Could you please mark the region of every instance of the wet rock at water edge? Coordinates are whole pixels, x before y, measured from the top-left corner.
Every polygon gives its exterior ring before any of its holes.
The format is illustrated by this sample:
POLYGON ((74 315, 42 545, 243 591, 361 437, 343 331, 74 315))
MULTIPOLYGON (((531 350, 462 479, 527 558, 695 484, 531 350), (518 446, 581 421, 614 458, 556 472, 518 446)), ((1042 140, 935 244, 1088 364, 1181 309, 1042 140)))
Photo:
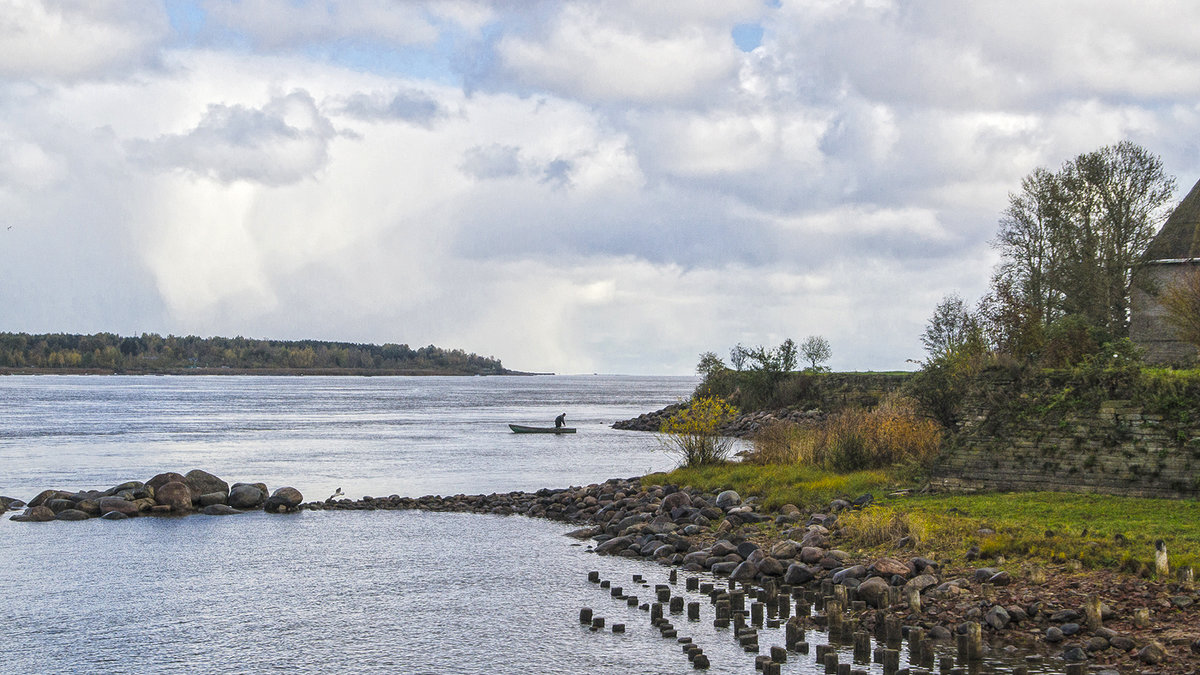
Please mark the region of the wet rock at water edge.
POLYGON ((185 477, 181 474, 174 472, 164 472, 156 475, 146 482, 145 488, 151 492, 152 496, 156 496, 158 488, 168 483, 173 482, 185 483, 185 477))
POLYGON ((127 516, 134 516, 139 513, 139 509, 137 505, 132 502, 120 497, 110 496, 99 498, 97 505, 102 515, 112 512, 117 512, 127 516))
POLYGON ((268 496, 265 485, 257 484, 235 483, 229 492, 227 504, 232 507, 242 509, 256 508, 262 505, 268 496))
POLYGON ((171 513, 185 513, 192 510, 193 503, 191 490, 184 482, 172 481, 157 487, 155 500, 158 504, 170 506, 171 513))
POLYGON ((66 521, 80 521, 89 519, 91 516, 83 511, 76 509, 64 509, 56 514, 55 519, 66 521))
POLYGON ((223 515, 234 515, 242 513, 234 508, 225 504, 211 504, 201 509, 200 513, 204 515, 220 516, 223 515))
POLYGON ((191 489, 193 501, 198 501, 202 495, 218 492, 228 496, 230 489, 228 483, 216 476, 200 469, 193 469, 186 474, 183 482, 191 489))
POLYGON ((266 512, 281 513, 295 510, 301 504, 303 500, 302 494, 294 488, 290 487, 280 487, 266 500, 265 507, 266 512))

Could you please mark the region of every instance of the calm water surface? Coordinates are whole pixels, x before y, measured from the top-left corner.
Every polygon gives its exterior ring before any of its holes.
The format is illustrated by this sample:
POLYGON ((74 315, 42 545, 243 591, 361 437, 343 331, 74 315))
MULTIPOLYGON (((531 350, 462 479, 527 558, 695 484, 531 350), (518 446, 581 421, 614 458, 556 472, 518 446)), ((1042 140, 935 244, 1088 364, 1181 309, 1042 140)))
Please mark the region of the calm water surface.
MULTIPOLYGON (((563 534, 569 526, 527 518, 411 512, 308 512, 292 515, 253 514, 35 524, 0 521, 0 617, 0 673, 656 673, 694 673, 676 642, 658 637, 645 614, 585 581, 590 568, 646 599, 653 591, 632 583, 633 573, 663 584, 667 569, 646 562, 594 556, 563 534), (583 605, 611 623, 627 623, 628 633, 589 632, 576 621, 583 605)), ((0 494, 28 499, 44 488, 89 489, 199 467, 228 479, 294 485, 309 499, 322 499, 339 486, 350 496, 483 493, 581 485, 672 466, 652 435, 610 430, 609 423, 669 404, 691 393, 693 378, 569 377, 495 378, 0 377, 0 494), (507 422, 546 423, 565 410, 576 436, 520 436, 509 433, 507 422)), ((673 616, 681 635, 691 636, 712 657, 712 673, 754 673, 753 657, 738 649, 729 631, 713 629, 711 606, 705 601, 700 623, 673 616)), ((784 673, 821 673, 810 656, 793 658, 784 673)), ((760 640, 764 650, 783 641, 782 630, 764 630, 760 640)))

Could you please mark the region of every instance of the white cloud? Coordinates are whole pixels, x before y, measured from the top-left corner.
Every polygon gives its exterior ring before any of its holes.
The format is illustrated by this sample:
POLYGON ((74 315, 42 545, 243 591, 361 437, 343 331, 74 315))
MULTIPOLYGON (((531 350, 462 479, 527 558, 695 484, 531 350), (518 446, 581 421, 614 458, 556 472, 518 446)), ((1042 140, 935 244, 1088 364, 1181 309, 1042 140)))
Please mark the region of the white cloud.
POLYGON ((153 165, 176 169, 223 182, 248 181, 274 185, 283 185, 311 177, 328 162, 328 143, 335 133, 332 124, 317 108, 312 96, 303 90, 295 92, 274 98, 261 108, 250 108, 239 105, 210 104, 198 125, 186 133, 161 136, 155 140, 132 143, 133 153, 153 165))
MULTIPOLYGON (((692 100, 718 92, 735 81, 740 55, 728 33, 729 26, 720 27, 687 20, 687 14, 677 15, 669 27, 662 23, 648 27, 621 13, 610 13, 607 3, 566 3, 548 28, 546 36, 505 36, 497 47, 504 69, 523 84, 586 100, 648 103, 692 100)), ((648 7, 657 3, 641 3, 648 7)))
POLYGON ((0 78, 23 79, 72 79, 105 76, 154 63, 168 30, 166 15, 160 3, 149 0, 7 0, 0 4, 0 78))

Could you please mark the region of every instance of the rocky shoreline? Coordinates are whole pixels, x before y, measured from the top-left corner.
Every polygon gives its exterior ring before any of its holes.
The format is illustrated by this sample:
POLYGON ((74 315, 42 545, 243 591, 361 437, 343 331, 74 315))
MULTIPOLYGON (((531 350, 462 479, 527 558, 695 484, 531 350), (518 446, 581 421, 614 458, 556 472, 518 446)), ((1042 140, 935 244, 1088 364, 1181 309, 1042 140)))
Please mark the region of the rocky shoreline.
POLYGON ((1200 599, 1189 575, 1174 581, 1152 581, 1105 572, 1081 572, 1066 565, 1044 568, 1006 569, 1003 560, 971 569, 952 569, 943 562, 925 559, 897 540, 893 555, 859 560, 838 549, 838 514, 850 509, 870 508, 870 495, 853 501, 835 500, 823 512, 806 513, 791 504, 769 513, 732 491, 711 494, 687 487, 642 485, 639 478, 615 479, 589 486, 498 494, 411 497, 392 496, 303 502, 298 490, 281 487, 268 498, 265 485, 242 483, 232 485, 199 470, 186 474, 161 474, 144 483, 130 482, 102 492, 44 491, 28 504, 0 497, 0 507, 27 509, 11 519, 22 521, 92 517, 120 518, 138 514, 235 513, 247 508, 262 508, 270 512, 353 510, 414 510, 537 517, 579 525, 568 536, 594 541, 594 553, 651 560, 684 572, 709 572, 762 597, 783 588, 825 612, 793 619, 812 626, 885 634, 891 628, 929 641, 962 642, 977 630, 985 650, 1029 651, 1065 661, 1069 672, 1197 673, 1200 668, 1200 599))
MULTIPOLYGON (((730 490, 715 495, 677 486, 642 486, 637 477, 588 486, 502 494, 346 499, 301 504, 305 510, 420 510, 538 517, 581 525, 568 536, 593 541, 596 554, 648 559, 684 572, 709 572, 761 592, 763 588, 791 587, 822 606, 826 595, 845 599, 843 623, 864 631, 882 632, 885 622, 898 621, 906 633, 918 628, 925 639, 952 643, 978 626, 987 650, 1027 650, 1100 672, 1196 673, 1200 667, 1200 600, 1191 581, 1161 582, 1069 570, 1069 566, 1007 570, 1003 564, 958 570, 904 551, 904 542, 897 542, 895 555, 859 561, 837 548, 837 515, 848 509, 871 508, 868 494, 856 501, 836 500, 822 513, 806 513, 791 504, 768 514, 730 490), (762 523, 775 525, 766 534, 754 525, 762 523)), ((812 625, 828 625, 828 612, 805 619, 812 625)))
MULTIPOLYGON (((795 425, 816 425, 828 416, 823 411, 814 409, 804 411, 786 408, 773 411, 758 411, 738 414, 731 422, 720 428, 721 435, 740 438, 747 438, 770 426, 783 423, 795 425)), ((658 432, 666 420, 684 408, 684 404, 673 404, 659 410, 642 414, 637 417, 612 423, 611 428, 619 430, 658 432)))
POLYGON ((295 512, 303 501, 303 495, 293 487, 281 487, 270 493, 265 483, 235 483, 231 486, 219 477, 196 468, 185 475, 172 472, 161 473, 144 482, 128 481, 104 490, 68 491, 49 489, 43 491, 27 503, 11 497, 0 497, 0 513, 24 507, 23 513, 12 516, 11 520, 20 522, 79 521, 97 518, 116 520, 145 515, 177 516, 195 513, 206 515, 233 515, 252 510, 263 510, 269 513, 295 512))

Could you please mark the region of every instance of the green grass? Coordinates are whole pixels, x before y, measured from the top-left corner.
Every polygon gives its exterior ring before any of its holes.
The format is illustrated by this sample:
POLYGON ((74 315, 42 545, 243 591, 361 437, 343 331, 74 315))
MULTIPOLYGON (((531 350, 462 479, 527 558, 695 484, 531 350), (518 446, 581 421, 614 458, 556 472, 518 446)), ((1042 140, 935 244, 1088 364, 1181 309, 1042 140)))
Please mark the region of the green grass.
POLYGON ((797 465, 753 465, 730 463, 721 465, 677 469, 668 473, 651 474, 643 478, 643 483, 648 485, 671 484, 694 487, 706 491, 735 490, 743 496, 757 496, 765 508, 776 509, 787 503, 810 509, 824 508, 834 498, 855 498, 869 491, 878 495, 894 484, 894 480, 884 471, 865 471, 843 474, 797 465))
POLYGON ((879 504, 860 515, 847 515, 839 521, 844 525, 839 547, 878 554, 893 553, 895 540, 902 534, 916 537, 920 546, 907 552, 961 563, 968 549, 979 545, 985 562, 1002 555, 1007 561, 1029 561, 1047 565, 1078 559, 1086 569, 1116 569, 1145 574, 1154 567, 1154 540, 1164 539, 1173 569, 1183 566, 1200 567, 1200 502, 1049 492, 950 494, 921 495, 889 498, 884 496, 896 488, 914 485, 910 470, 870 471, 841 474, 799 465, 752 465, 731 463, 722 465, 680 469, 643 477, 644 485, 673 484, 714 492, 732 488, 744 496, 757 496, 762 506, 774 510, 789 502, 809 511, 824 509, 833 498, 853 498, 871 491, 879 504), (979 529, 992 529, 995 535, 979 535, 979 529))
POLYGON ((1200 564, 1200 502, 1051 492, 947 494, 917 496, 885 500, 881 506, 916 518, 927 525, 926 548, 950 559, 960 558, 972 545, 979 545, 986 560, 999 556, 1048 562, 1079 560, 1088 568, 1117 568, 1134 573, 1153 567, 1155 539, 1164 539, 1173 567, 1200 564), (983 536, 976 533, 981 527, 995 531, 995 535, 983 536))

